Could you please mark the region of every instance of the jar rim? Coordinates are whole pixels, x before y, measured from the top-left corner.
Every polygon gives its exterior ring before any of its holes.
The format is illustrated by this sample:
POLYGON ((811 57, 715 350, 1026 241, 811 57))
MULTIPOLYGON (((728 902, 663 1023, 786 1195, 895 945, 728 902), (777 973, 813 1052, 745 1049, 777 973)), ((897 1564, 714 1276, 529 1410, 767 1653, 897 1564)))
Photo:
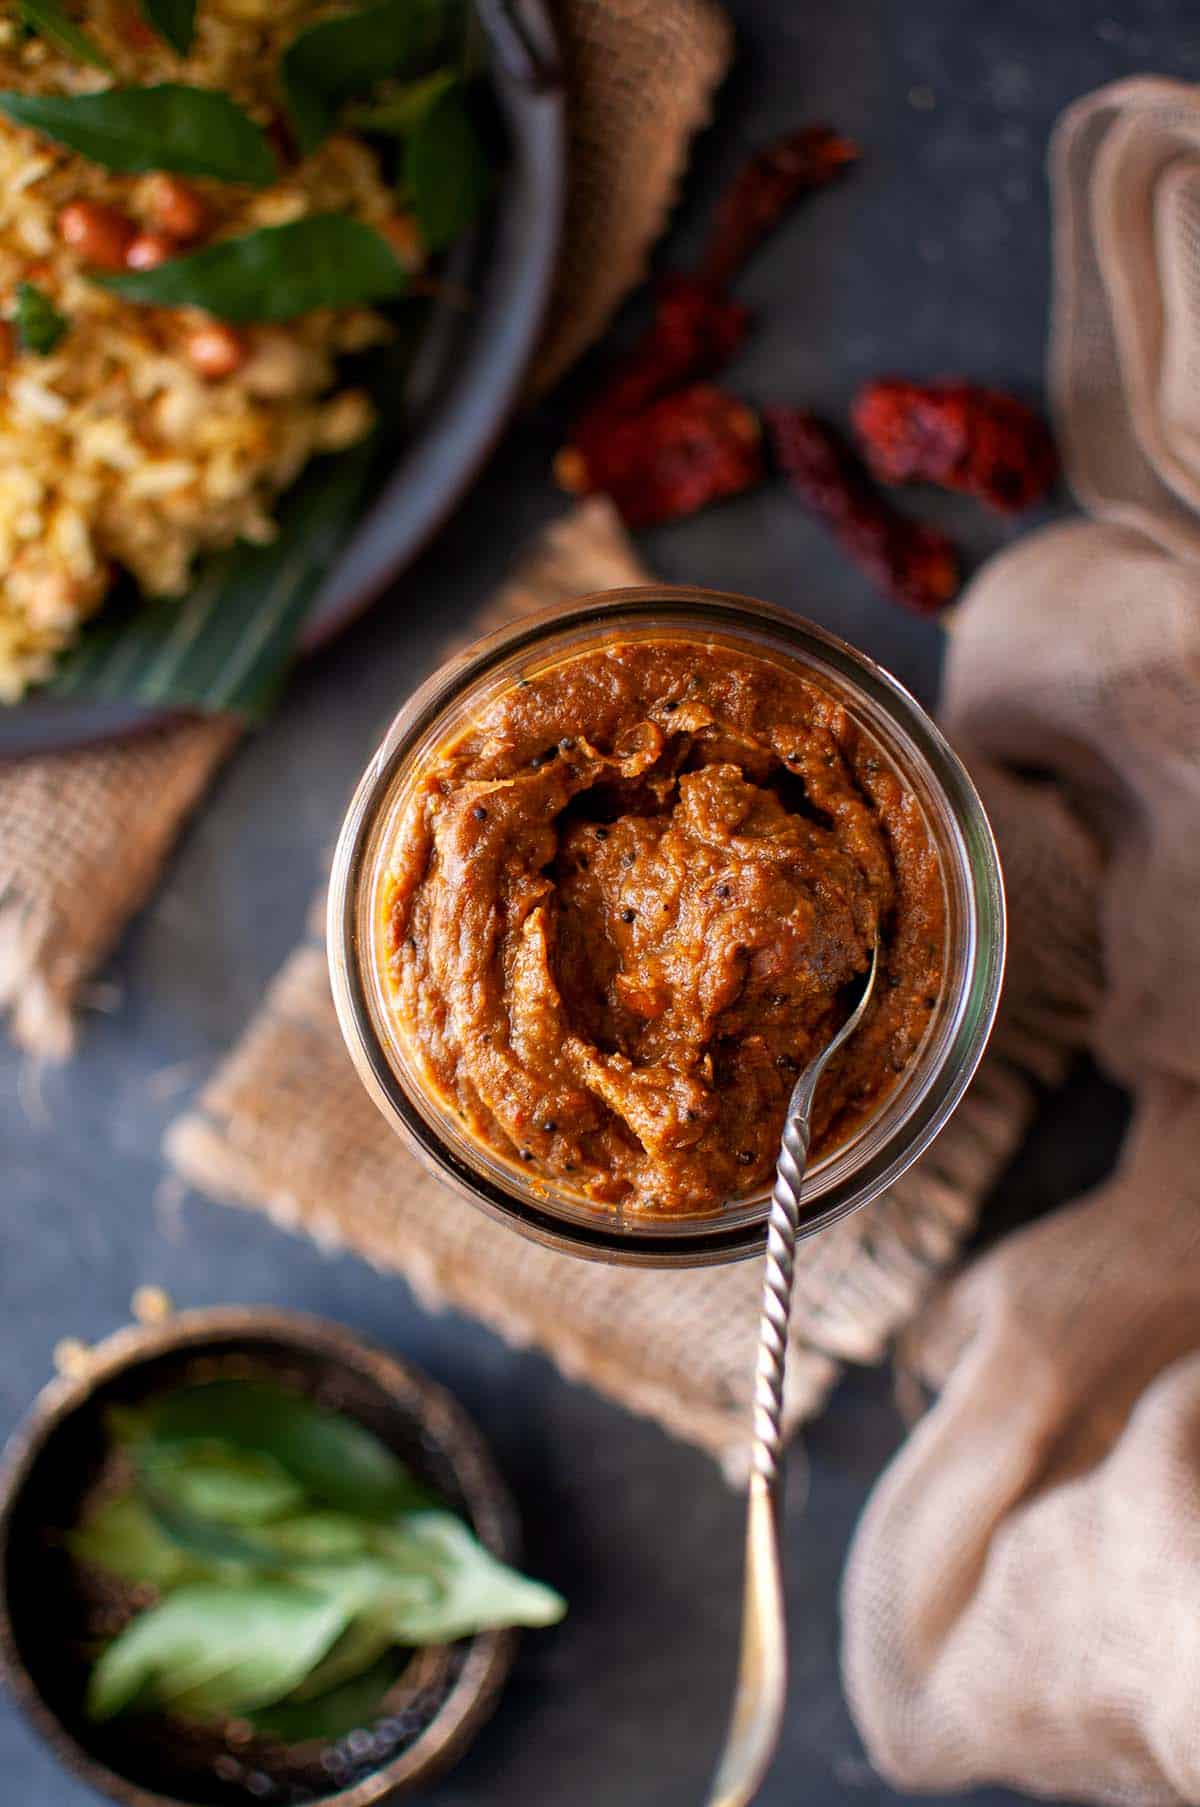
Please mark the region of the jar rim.
POLYGON ((355 792, 339 837, 329 891, 327 934, 331 979, 339 1023, 360 1077, 380 1110, 427 1166, 483 1210, 544 1245, 597 1259, 649 1266, 708 1265, 756 1253, 763 1246, 769 1195, 732 1204, 709 1216, 641 1222, 555 1203, 544 1179, 524 1190, 483 1166, 486 1151, 459 1151, 438 1131, 427 1104, 400 1075, 376 1020, 365 966, 372 952, 363 946, 363 894, 389 818, 414 757, 454 706, 504 671, 515 684, 522 659, 542 658, 561 639, 628 628, 667 638, 716 630, 801 662, 810 678, 830 680, 854 694, 870 732, 883 739, 911 782, 917 770, 941 814, 940 862, 959 911, 960 957, 937 1040, 942 1057, 926 1071, 891 1132, 878 1133, 890 1101, 911 1089, 907 1073, 856 1134, 821 1162, 816 1177, 841 1161, 840 1177, 810 1201, 801 1216, 801 1237, 833 1224, 885 1190, 922 1154, 949 1118, 981 1059, 1000 998, 1005 952, 1005 905, 998 852, 983 804, 960 759, 920 704, 890 672, 834 633, 789 612, 744 596, 692 586, 645 584, 574 599, 501 626, 441 664, 398 712, 355 792), (854 1150, 873 1141, 869 1156, 854 1166, 854 1150))

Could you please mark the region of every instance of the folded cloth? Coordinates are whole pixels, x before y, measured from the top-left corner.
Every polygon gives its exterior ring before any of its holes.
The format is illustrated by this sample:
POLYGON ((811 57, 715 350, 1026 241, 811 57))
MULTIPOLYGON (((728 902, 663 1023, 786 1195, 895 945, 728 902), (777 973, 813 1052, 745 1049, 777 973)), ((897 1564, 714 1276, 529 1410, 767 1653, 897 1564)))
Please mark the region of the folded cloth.
MULTIPOLYGON (((168 1140, 168 1155, 185 1178, 208 1193, 258 1209, 330 1247, 349 1246, 380 1266, 400 1271, 424 1300, 465 1309, 511 1339, 543 1347, 561 1368, 720 1457, 734 1477, 744 1472, 760 1279, 757 1264, 666 1274, 598 1266, 531 1245, 467 1207, 415 1162, 367 1097, 343 1047, 330 999, 323 948, 306 945, 288 963, 242 1042, 168 1140)), ((972 1227, 983 1195, 1010 1156, 1031 1114, 1034 1082, 1059 1079, 1097 996, 1094 956, 1095 848, 1052 793, 985 771, 985 794, 1010 865, 1015 938, 1020 948, 991 1053, 961 1109, 931 1151, 877 1204, 800 1247, 785 1417, 788 1430, 820 1408, 844 1360, 877 1361, 972 1227)), ((476 624, 481 631, 567 597, 648 578, 609 504, 592 500, 549 530, 476 624)))
POLYGON ((943 1293, 906 1340, 906 1359, 941 1396, 876 1488, 856 1536, 844 1587, 844 1665, 848 1694, 872 1760, 898 1786, 928 1791, 1002 1781, 1038 1794, 1133 1804, 1200 1801, 1200 1033, 1200 445, 1195 434, 1200 346, 1200 89, 1142 78, 1104 89, 1073 106, 1060 123, 1052 146, 1056 262, 1051 381, 1069 480, 1093 518, 1041 532, 988 565, 956 618, 946 681, 946 721, 992 760, 1045 770, 1074 821, 1104 849, 1097 905, 1104 987, 1087 1038, 1097 1058, 1135 1093, 1134 1117, 1115 1177, 1085 1199, 1001 1244, 943 1293))
MULTIPOLYGON (((239 737, 229 721, 198 719, 123 743, 36 760, 0 763, 0 1006, 18 1043, 37 1055, 61 1057, 71 1050, 74 1012, 84 996, 86 983, 152 887, 184 820, 239 737)), ((733 40, 724 14, 709 0, 559 0, 555 6, 569 95, 570 166, 568 219, 554 296, 532 374, 534 388, 544 388, 593 342, 645 271, 647 257, 675 199, 692 136, 709 118, 712 96, 728 66, 733 40)))

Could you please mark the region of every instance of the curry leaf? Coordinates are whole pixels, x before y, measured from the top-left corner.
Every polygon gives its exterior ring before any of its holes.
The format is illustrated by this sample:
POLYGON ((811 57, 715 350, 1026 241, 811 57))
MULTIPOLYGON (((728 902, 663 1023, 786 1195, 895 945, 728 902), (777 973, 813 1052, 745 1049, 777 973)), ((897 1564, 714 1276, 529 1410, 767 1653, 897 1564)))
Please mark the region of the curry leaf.
POLYGON ((364 1555, 370 1548, 370 1524, 350 1514, 330 1511, 314 1511, 291 1517, 278 1524, 264 1528, 262 1537, 276 1557, 295 1563, 342 1561, 364 1555))
POLYGON ((153 1708, 200 1722, 250 1715, 259 1733, 290 1742, 338 1736, 376 1716, 412 1645, 447 1642, 493 1627, 553 1624, 566 1609, 558 1594, 505 1566, 447 1511, 429 1508, 429 1496, 386 1445, 356 1421, 269 1381, 238 1379, 197 1384, 110 1416, 109 1427, 135 1477, 133 1491, 103 1502, 68 1539, 73 1557, 128 1582, 153 1584, 164 1597, 134 1618, 102 1653, 90 1676, 86 1706, 94 1720, 153 1708))
POLYGON ((145 1406, 112 1405, 106 1408, 104 1415, 105 1428, 111 1442, 118 1448, 124 1448, 143 1439, 148 1433, 152 1417, 152 1409, 145 1406))
POLYGON ((244 1529, 188 1512, 154 1490, 153 1485, 142 1481, 139 1494, 159 1533, 207 1575, 240 1571, 246 1574, 285 1573, 293 1565, 244 1529))
POLYGON ((99 1569, 113 1577, 134 1584, 147 1584, 165 1591, 193 1572, 193 1566, 186 1555, 162 1533, 145 1504, 131 1492, 106 1500, 68 1537, 69 1552, 79 1561, 99 1569))
POLYGON ((251 1716, 251 1722, 260 1736, 288 1745, 315 1739, 330 1742, 372 1722, 382 1711, 386 1695, 398 1680, 406 1662, 403 1653, 392 1651, 381 1656, 370 1666, 314 1697, 295 1695, 251 1716))
POLYGON ((22 21, 41 37, 69 55, 84 63, 108 71, 112 65, 85 33, 65 14, 57 0, 20 0, 19 13, 22 21))
POLYGON ((432 253, 446 249, 478 217, 491 187, 492 173, 483 145, 468 108, 461 85, 445 91, 420 117, 407 144, 404 171, 424 243, 432 253))
POLYGON ((272 182, 277 168, 267 138, 227 95, 214 90, 172 83, 143 87, 124 87, 77 95, 0 92, 0 110, 12 120, 67 146, 110 170, 128 172, 163 170, 261 186, 272 182))
POLYGON ((547 1626, 560 1620, 566 1611, 565 1601, 555 1591, 516 1572, 487 1551, 459 1520, 445 1512, 413 1514, 397 1534, 397 1550, 403 1538, 438 1561, 440 1590, 436 1597, 425 1601, 411 1597, 398 1601, 388 1610, 387 1621, 398 1643, 422 1644, 450 1641, 485 1629, 512 1626, 547 1626))
POLYGON ((268 1382, 249 1380, 215 1381, 182 1389, 163 1400, 152 1420, 150 1436, 154 1444, 165 1447, 218 1438, 234 1447, 269 1456, 315 1498, 360 1518, 386 1520, 417 1505, 428 1504, 428 1495, 390 1449, 375 1435, 354 1420, 268 1382))
POLYGON ((298 1509, 305 1502, 304 1488, 271 1457, 260 1452, 237 1448, 219 1439, 178 1446, 143 1446, 138 1452, 138 1467, 155 1496, 185 1513, 206 1517, 227 1525, 256 1526, 298 1509))
POLYGON ((397 1610, 432 1605, 442 1586, 439 1554, 427 1545, 415 1551, 412 1561, 372 1554, 324 1563, 305 1562, 293 1565, 288 1572, 292 1579, 346 1603, 354 1614, 362 1614, 387 1625, 389 1614, 397 1610))
MULTIPOLYGON (((344 1513, 317 1511, 302 1513, 268 1524, 237 1526, 190 1511, 156 1491, 152 1480, 141 1482, 141 1496, 156 1528, 171 1544, 208 1569, 238 1568, 255 1572, 288 1573, 326 1589, 361 1588, 368 1592, 410 1580, 409 1570, 391 1558, 384 1567, 374 1546, 372 1522, 344 1513)), ((426 1555, 416 1571, 417 1578, 425 1582, 436 1570, 426 1555)))
POLYGON ((68 321, 35 284, 26 281, 19 285, 14 319, 19 343, 23 349, 42 356, 50 355, 68 329, 68 321))
POLYGON ((369 1669, 395 1644, 390 1630, 369 1618, 363 1618, 350 1625, 324 1657, 294 1691, 292 1697, 298 1704, 315 1700, 369 1669))
POLYGON ((406 136, 411 133, 441 96, 456 84, 459 78, 453 68, 443 67, 420 79, 406 83, 374 102, 350 108, 347 114, 348 123, 365 131, 397 136, 406 136))
POLYGON ((374 0, 371 4, 320 21, 300 33, 285 51, 280 64, 280 79, 287 108, 300 149, 309 155, 334 126, 339 108, 348 100, 370 91, 380 80, 409 72, 433 53, 444 30, 446 7, 435 0, 374 0))
POLYGON ((286 1581, 262 1580, 234 1585, 206 1581, 185 1585, 137 1617, 104 1651, 91 1673, 86 1702, 90 1718, 106 1720, 131 1707, 154 1705, 200 1719, 245 1712, 281 1700, 313 1669, 340 1636, 353 1612, 349 1602, 286 1581))
POLYGON ((161 306, 195 306, 231 322, 285 321, 321 307, 346 307, 393 299, 404 293, 407 275, 386 241, 374 230, 347 215, 319 214, 216 242, 147 270, 96 278, 106 287, 132 301, 161 306))
POLYGON ((348 1598, 360 1605, 377 1598, 424 1597, 436 1584, 434 1563, 428 1550, 417 1552, 415 1561, 380 1555, 373 1547, 371 1523, 340 1514, 309 1513, 268 1525, 235 1526, 178 1507, 143 1481, 140 1493, 158 1531, 199 1568, 208 1574, 287 1575, 322 1591, 348 1598))
POLYGON ((141 11, 146 20, 182 57, 190 52, 194 34, 196 0, 141 0, 141 11))

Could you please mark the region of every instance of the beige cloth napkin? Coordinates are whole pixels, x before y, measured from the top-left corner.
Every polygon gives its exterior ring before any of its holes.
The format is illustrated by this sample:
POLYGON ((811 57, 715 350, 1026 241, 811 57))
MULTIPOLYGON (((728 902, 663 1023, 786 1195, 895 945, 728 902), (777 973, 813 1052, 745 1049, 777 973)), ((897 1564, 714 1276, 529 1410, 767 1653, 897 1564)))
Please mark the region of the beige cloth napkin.
MULTIPOLYGON (((402 1272, 425 1302, 465 1309, 509 1338, 545 1348, 561 1368, 717 1455, 735 1476, 744 1466, 760 1275, 756 1264, 663 1275, 592 1265, 529 1244, 464 1205, 415 1163, 368 1099, 343 1048, 330 999, 322 947, 302 948, 285 967, 244 1039, 167 1142, 172 1163, 197 1188, 256 1209, 330 1247, 350 1246, 379 1266, 402 1272)), ((964 1105, 931 1152, 877 1205, 801 1246, 785 1415, 789 1429, 820 1408, 843 1360, 877 1361, 971 1229, 984 1194, 1020 1139, 1031 1112, 1034 1081, 1057 1081, 1086 1021, 1092 974, 1088 954, 1096 859, 1090 838, 1075 828, 1058 799, 995 775, 987 778, 987 796, 1009 864, 1017 934, 1031 952, 1009 987, 993 1050, 964 1105)), ((608 503, 593 500, 566 517, 539 542, 477 625, 481 630, 570 596, 647 577, 608 503)))
MULTIPOLYGON (((880 1483, 858 1531, 846 1579, 844 1663, 848 1692, 872 1759, 899 1786, 927 1791, 1000 1780, 1039 1794, 1143 1805, 1200 1799, 1200 777, 1200 89, 1142 78, 1098 91, 1065 114, 1052 145, 1056 270, 1051 378, 1069 477, 1091 520, 1046 530, 994 561, 974 584, 955 623, 944 706, 949 725, 995 761, 1046 768, 1074 817, 1105 849, 1095 902, 1104 986, 1088 1039, 1099 1060, 1135 1092, 1135 1116, 1115 1177, 1085 1199, 1005 1242, 946 1291, 908 1339, 907 1357, 941 1396, 880 1483)), ((1090 957, 1081 945, 1076 965, 1081 1009, 1090 957)))
MULTIPOLYGON (((7 1013, 15 1040, 34 1054, 62 1057, 73 1043, 73 1017, 89 978, 150 890, 187 815, 239 737, 230 722, 196 720, 111 746, 0 766, 0 1015, 7 1013)), ((618 305, 643 275, 647 257, 674 201, 692 135, 709 117, 712 98, 733 50, 728 23, 711 0, 556 0, 570 104, 570 185, 567 227, 555 293, 532 377, 535 388, 552 382, 600 333, 618 305)))

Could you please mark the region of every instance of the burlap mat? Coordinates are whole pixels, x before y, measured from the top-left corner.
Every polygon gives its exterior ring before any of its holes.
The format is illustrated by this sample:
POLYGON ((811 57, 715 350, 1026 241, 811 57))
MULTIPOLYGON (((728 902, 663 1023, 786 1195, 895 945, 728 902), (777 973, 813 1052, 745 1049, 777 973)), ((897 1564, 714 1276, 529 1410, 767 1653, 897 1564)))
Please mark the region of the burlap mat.
POLYGON ((124 743, 16 762, 0 762, 0 1012, 7 1011, 13 1038, 34 1055, 62 1058, 73 1041, 72 1016, 87 981, 154 884, 183 821, 238 738, 238 726, 227 720, 197 720, 140 735, 124 743))
POLYGON ((1051 152, 1057 254, 1051 380, 1069 478, 1092 518, 1042 532, 991 563, 964 602, 951 648, 945 706, 950 723, 997 760, 1044 767, 1106 852, 1096 906, 1105 982, 1088 1041, 1101 1062, 1135 1092, 1134 1120, 1115 1176, 1089 1196, 1006 1242, 951 1287, 909 1338, 908 1358, 941 1396, 875 1491, 853 1548, 844 1601, 846 1687, 872 1758, 899 1787, 922 1791, 1001 1781, 1044 1795, 1142 1805, 1200 1801, 1200 942, 1200 446, 1195 433, 1200 342, 1200 89, 1144 78, 1099 91, 1064 115, 1051 152))
MULTIPOLYGON (((756 1265, 663 1275, 595 1266, 527 1244, 448 1194, 407 1154, 364 1093, 341 1042, 329 995, 323 950, 313 944, 290 959, 242 1043, 168 1141, 169 1158, 189 1182, 217 1196, 264 1210, 282 1226, 306 1232, 327 1248, 349 1246, 379 1266, 403 1272, 423 1301, 465 1309, 513 1341, 542 1346, 562 1368, 715 1454, 736 1474, 744 1459, 759 1280, 756 1265)), ((967 1100, 932 1152, 877 1205, 802 1247, 786 1413, 790 1429, 820 1406, 843 1360, 876 1361, 974 1224, 981 1197, 1014 1149, 1030 1113, 1034 1078, 1054 1083, 1087 1018, 1095 857, 1090 839, 1073 828, 1055 798, 985 774, 1001 845, 1011 842, 1016 934, 1031 952, 1007 998, 995 1048, 967 1100), (1050 894, 1061 904, 1049 926, 1041 920, 1050 894)), ((550 529, 480 619, 481 629, 580 593, 646 578, 610 505, 593 500, 550 529)))
MULTIPOLYGON (((17 764, 0 763, 0 1004, 17 1042, 35 1054, 62 1057, 72 1045, 72 1017, 85 985, 155 881, 183 821, 238 736, 227 721, 194 721, 119 745, 17 764)), ((705 122, 732 49, 728 24, 710 0, 559 0, 556 6, 570 95, 570 183, 567 227, 557 286, 533 378, 543 388, 590 344, 640 277, 673 202, 692 135, 705 122)))

